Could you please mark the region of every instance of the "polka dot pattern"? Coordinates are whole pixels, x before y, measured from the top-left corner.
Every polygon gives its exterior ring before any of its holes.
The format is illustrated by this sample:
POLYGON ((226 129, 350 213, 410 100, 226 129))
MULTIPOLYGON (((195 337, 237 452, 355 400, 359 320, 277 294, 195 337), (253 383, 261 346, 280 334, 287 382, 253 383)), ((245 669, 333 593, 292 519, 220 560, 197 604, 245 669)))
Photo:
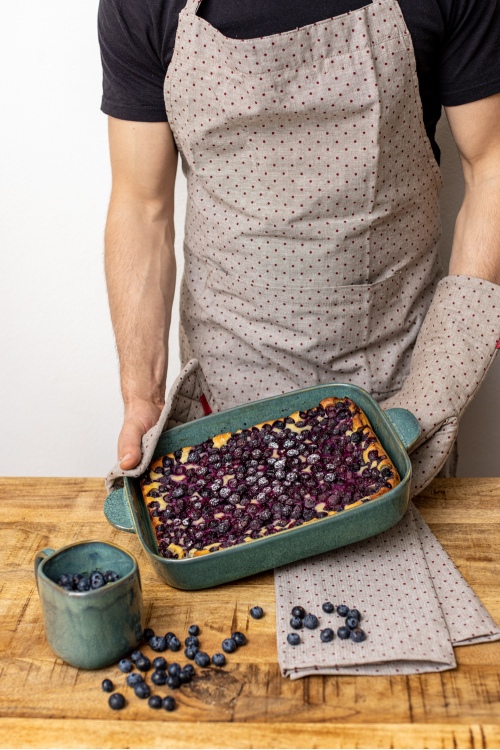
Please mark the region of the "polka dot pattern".
POLYGON ((221 409, 295 389, 335 381, 359 384, 380 400, 395 394, 406 378, 416 337, 432 298, 439 273, 437 252, 440 230, 438 195, 442 179, 424 129, 411 39, 397 1, 378 0, 362 9, 288 32, 251 40, 229 39, 196 15, 197 0, 189 0, 180 15, 174 53, 164 85, 166 107, 189 187, 185 234, 185 271, 181 296, 181 361, 198 358, 221 409))
POLYGON ((500 639, 500 631, 423 520, 412 503, 407 513, 396 526, 380 535, 333 552, 275 570, 278 656, 283 675, 294 679, 312 674, 407 674, 442 671, 456 666, 453 645, 500 639), (366 642, 356 643, 335 638, 331 643, 321 643, 318 631, 299 630, 302 643, 297 647, 290 647, 285 640, 291 629, 289 623, 292 606, 300 605, 320 618, 320 628, 332 627, 335 631, 345 621, 335 613, 325 614, 320 606, 326 601, 356 607, 362 614, 361 626, 367 634, 366 642))
POLYGON ((399 393, 381 403, 383 408, 400 407, 409 409, 419 420, 422 433, 411 455, 413 471, 412 497, 421 491, 437 474, 445 462, 456 440, 460 418, 478 390, 498 351, 497 344, 500 334, 500 286, 481 279, 465 276, 447 276, 439 282, 435 295, 417 339, 413 353, 410 373, 399 393))

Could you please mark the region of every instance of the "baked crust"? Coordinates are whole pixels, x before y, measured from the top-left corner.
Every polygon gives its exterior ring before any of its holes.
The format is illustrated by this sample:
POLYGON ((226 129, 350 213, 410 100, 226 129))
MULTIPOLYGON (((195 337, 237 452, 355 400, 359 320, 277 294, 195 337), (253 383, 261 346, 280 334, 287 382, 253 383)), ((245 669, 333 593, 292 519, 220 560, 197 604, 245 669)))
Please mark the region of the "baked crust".
POLYGON ((230 433, 220 434, 198 446, 189 446, 155 460, 141 478, 142 491, 156 535, 160 554, 171 559, 199 556, 311 523, 381 497, 401 481, 397 469, 385 452, 364 412, 349 398, 328 397, 311 409, 230 433), (291 518, 282 502, 275 502, 288 494, 297 496, 297 486, 303 495, 291 512, 296 514, 301 501, 305 507, 300 516, 291 518), (238 446, 243 444, 248 464, 248 446, 256 442, 256 433, 264 450, 254 450, 253 474, 247 464, 238 463, 242 450, 238 446), (283 517, 271 519, 270 510, 280 505, 283 517), (323 418, 331 430, 317 437, 323 418), (279 482, 285 473, 295 475, 295 480, 279 482), (233 489, 239 476, 238 492, 229 495, 229 487, 233 489), (236 459, 222 465, 222 458, 234 455, 236 459), (256 483, 263 486, 262 492, 252 486, 256 483), (281 463, 288 471, 274 469, 281 463), (334 446, 329 453, 325 441, 334 446), (259 527, 256 519, 264 520, 259 527), (253 484, 248 489, 244 481, 253 484))

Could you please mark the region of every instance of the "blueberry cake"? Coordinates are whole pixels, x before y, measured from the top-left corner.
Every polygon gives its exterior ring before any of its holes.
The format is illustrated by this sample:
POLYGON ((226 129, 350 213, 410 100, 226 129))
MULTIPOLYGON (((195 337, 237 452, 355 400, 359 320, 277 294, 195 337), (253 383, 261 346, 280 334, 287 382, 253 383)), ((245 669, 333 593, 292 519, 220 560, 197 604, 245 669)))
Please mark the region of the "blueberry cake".
POLYGON ((382 496, 399 483, 400 478, 394 465, 383 449, 363 411, 352 400, 329 397, 313 408, 235 432, 215 436, 194 447, 185 447, 154 461, 140 478, 142 491, 155 531, 160 555, 168 559, 179 559, 198 556, 264 537, 336 514, 382 496))

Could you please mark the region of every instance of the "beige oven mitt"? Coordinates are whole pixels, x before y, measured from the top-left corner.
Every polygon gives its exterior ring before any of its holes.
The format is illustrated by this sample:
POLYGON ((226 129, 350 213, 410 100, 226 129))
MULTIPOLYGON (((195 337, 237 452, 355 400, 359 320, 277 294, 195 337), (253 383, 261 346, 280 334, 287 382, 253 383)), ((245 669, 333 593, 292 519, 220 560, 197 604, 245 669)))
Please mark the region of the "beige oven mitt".
POLYGON ((104 482, 109 493, 122 481, 124 476, 136 477, 143 473, 149 464, 161 434, 168 429, 186 423, 210 413, 220 411, 214 400, 198 360, 192 358, 181 371, 168 394, 165 404, 158 421, 142 438, 142 460, 138 466, 130 470, 122 470, 118 462, 108 474, 104 482))
POLYGON ((380 404, 383 409, 402 407, 411 411, 417 418, 421 427, 421 436, 410 453, 413 470, 412 497, 421 491, 437 474, 447 459, 457 436, 460 418, 482 383, 500 345, 500 286, 478 278, 451 274, 440 281, 416 341, 412 357, 409 374, 399 392, 380 404))

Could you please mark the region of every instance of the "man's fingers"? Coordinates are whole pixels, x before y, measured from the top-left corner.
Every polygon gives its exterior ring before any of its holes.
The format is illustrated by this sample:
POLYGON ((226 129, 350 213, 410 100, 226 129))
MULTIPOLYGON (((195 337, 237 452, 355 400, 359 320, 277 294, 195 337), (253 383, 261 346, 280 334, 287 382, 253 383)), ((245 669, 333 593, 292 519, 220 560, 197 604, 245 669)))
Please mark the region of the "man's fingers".
POLYGON ((134 418, 129 418, 124 424, 119 437, 118 447, 120 466, 123 470, 129 470, 135 468, 140 462, 142 456, 141 443, 142 437, 145 431, 143 423, 139 420, 134 418))

